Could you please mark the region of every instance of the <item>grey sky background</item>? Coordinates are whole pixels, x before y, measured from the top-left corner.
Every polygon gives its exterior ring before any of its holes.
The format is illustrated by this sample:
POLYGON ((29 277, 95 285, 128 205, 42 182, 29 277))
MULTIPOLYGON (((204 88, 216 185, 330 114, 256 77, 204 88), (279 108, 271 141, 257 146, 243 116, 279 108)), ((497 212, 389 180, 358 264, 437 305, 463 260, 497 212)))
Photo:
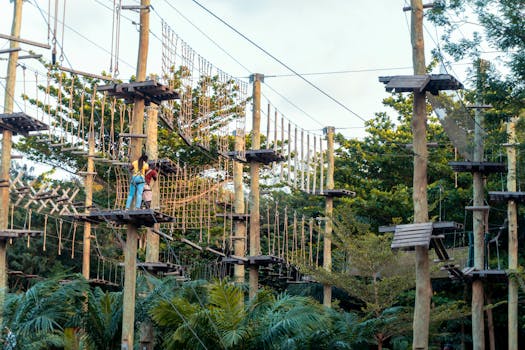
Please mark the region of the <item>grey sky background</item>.
MULTIPOLYGON (((408 1, 402 0, 358 1, 352 0, 328 0, 324 1, 302 0, 197 0, 204 6, 298 72, 304 74, 310 73, 345 72, 334 74, 305 75, 305 77, 364 119, 369 121, 376 112, 387 110, 380 102, 387 94, 377 78, 382 75, 411 74, 410 13, 401 11, 408 1)), ((165 20, 177 34, 199 54, 219 68, 235 77, 246 78, 252 73, 261 73, 267 76, 262 88, 264 106, 268 101, 283 115, 302 128, 320 133, 323 126, 334 126, 347 137, 364 137, 364 122, 295 76, 270 77, 291 73, 190 0, 152 0, 150 47, 147 73, 161 73, 161 18, 165 20)), ((113 0, 67 0, 64 27, 62 23, 64 0, 60 0, 57 24, 59 45, 63 39, 64 66, 97 74, 109 70, 112 35, 113 0)), ((136 71, 139 13, 123 9, 120 30, 119 78, 126 81, 136 71)), ((24 2, 21 37, 44 43, 48 43, 48 0, 30 0, 24 2)), ((45 68, 37 62, 27 60, 22 63, 27 65, 24 84, 22 69, 18 69, 17 102, 16 110, 25 108, 19 97, 23 89, 32 97, 35 93, 35 70, 41 84, 45 79, 45 68)), ((13 8, 10 0, 0 0, 0 33, 10 33, 13 8)), ((425 20, 425 44, 428 64, 431 50, 441 43, 437 40, 440 30, 425 20)), ((450 72, 463 82, 465 78, 469 61, 449 66, 450 72)), ((6 54, 0 56, 0 83, 5 84, 6 54)), ((22 45, 23 50, 31 49, 50 60, 51 51, 22 45)), ((139 0, 122 0, 122 5, 137 5, 139 0)), ((54 24, 54 0, 51 0, 51 28, 54 24)), ((8 41, 0 39, 0 49, 9 47, 8 41)), ((0 90, 2 109, 4 89, 2 84, 0 90)), ((28 115, 36 113, 26 106, 28 115)))

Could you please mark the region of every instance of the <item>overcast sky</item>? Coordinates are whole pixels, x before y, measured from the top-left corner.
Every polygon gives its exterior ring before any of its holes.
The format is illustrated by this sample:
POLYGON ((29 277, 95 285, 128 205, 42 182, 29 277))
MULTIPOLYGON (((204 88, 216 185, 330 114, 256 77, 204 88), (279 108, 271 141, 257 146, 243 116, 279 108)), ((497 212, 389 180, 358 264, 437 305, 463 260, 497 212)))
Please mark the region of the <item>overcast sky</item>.
MULTIPOLYGON (((250 73, 261 73, 267 76, 262 89, 264 106, 268 101, 285 116, 307 130, 318 130, 327 125, 334 126, 347 137, 362 137, 364 123, 360 118, 368 120, 377 112, 386 110, 380 101, 388 95, 378 80, 379 75, 411 74, 410 13, 401 11, 406 0, 385 0, 371 1, 337 0, 316 1, 312 0, 197 0, 205 7, 299 73, 318 73, 351 71, 346 73, 314 75, 304 75, 309 80, 359 116, 357 117, 295 76, 275 77, 271 75, 291 74, 287 69, 265 54, 204 10, 191 0, 152 0, 150 51, 148 62, 148 73, 161 73, 161 18, 165 20, 177 34, 199 54, 219 68, 235 77, 247 78, 250 73)), ((64 32, 62 36, 63 0, 59 0, 58 23, 58 42, 64 41, 64 60, 62 65, 86 72, 97 73, 109 70, 112 35, 113 0, 69 0, 66 4, 64 32)), ((127 80, 136 70, 138 35, 138 13, 123 9, 120 33, 120 79, 127 80)), ((48 0, 29 0, 24 3, 21 37, 44 43, 48 43, 48 0)), ((12 3, 8 0, 0 0, 0 33, 9 34, 12 16, 12 3)), ((427 21, 425 25, 427 64, 430 58, 430 50, 436 46, 437 29, 427 21)), ((26 72, 26 92, 34 94, 34 73, 26 72)), ((22 45, 22 49, 32 49, 50 59, 51 51, 22 45)), ((44 66, 25 60, 25 64, 45 75, 44 66)), ((18 69, 18 95, 23 88, 22 70, 18 69)), ((6 60, 0 62, 0 76, 4 76, 7 69, 6 60)), ((54 25, 54 1, 51 1, 51 26, 54 25)), ((464 79, 463 68, 456 66, 460 81, 464 79)), ((138 4, 137 0, 122 0, 123 5, 138 4)), ((0 39, 0 48, 8 48, 8 41, 0 39)), ((0 85, 1 103, 3 105, 3 89, 0 85)))

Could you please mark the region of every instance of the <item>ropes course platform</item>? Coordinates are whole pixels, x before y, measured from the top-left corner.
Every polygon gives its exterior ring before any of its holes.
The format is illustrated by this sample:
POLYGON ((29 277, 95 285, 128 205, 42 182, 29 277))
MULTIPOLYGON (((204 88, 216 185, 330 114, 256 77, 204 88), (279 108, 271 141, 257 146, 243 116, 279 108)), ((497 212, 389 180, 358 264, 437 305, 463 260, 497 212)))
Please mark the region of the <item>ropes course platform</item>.
POLYGON ((525 203, 525 192, 514 192, 494 191, 490 191, 489 194, 489 198, 491 201, 498 202, 503 202, 514 201, 517 203, 525 203))
POLYGON ((471 267, 467 267, 461 270, 458 265, 450 264, 446 264, 439 269, 449 272, 449 277, 453 279, 459 279, 465 281, 482 280, 489 282, 506 282, 508 279, 508 275, 506 271, 502 270, 495 270, 491 269, 479 270, 471 267))
POLYGON ((249 162, 259 163, 267 165, 276 162, 284 161, 286 159, 280 153, 273 149, 261 149, 257 150, 249 150, 243 151, 244 157, 240 155, 238 151, 227 152, 228 157, 230 157, 238 161, 245 163, 251 163, 249 162))
POLYGON ((379 232, 390 232, 394 231, 394 238, 391 245, 391 249, 410 248, 418 246, 424 246, 429 248, 434 247, 439 258, 444 261, 449 260, 449 257, 442 241, 445 235, 439 234, 448 231, 452 231, 463 228, 463 225, 455 222, 446 221, 448 222, 436 222, 420 223, 391 226, 384 226, 379 228, 379 232))
POLYGON ((88 282, 90 286, 96 286, 100 287, 104 289, 110 289, 114 290, 119 289, 122 287, 120 285, 114 282, 103 279, 89 279, 88 282))
POLYGON ((21 134, 19 135, 29 136, 29 132, 37 131, 41 131, 48 130, 48 126, 37 119, 33 118, 22 112, 17 113, 0 114, 0 130, 7 130, 11 131, 15 135, 21 134))
MULTIPOLYGON (((436 222, 433 222, 432 225, 433 230, 440 231, 440 232, 447 231, 452 231, 456 230, 463 229, 463 224, 451 221, 440 221, 436 222)), ((380 233, 391 232, 395 232, 396 228, 399 225, 394 225, 392 226, 381 226, 379 227, 379 231, 380 233)))
POLYGON ((385 76, 379 77, 379 81, 385 84, 385 88, 387 92, 393 92, 397 93, 404 92, 411 92, 415 91, 420 93, 425 92, 429 92, 434 95, 438 95, 439 91, 446 90, 457 90, 463 88, 463 84, 451 75, 447 74, 430 74, 428 75, 411 75, 385 76))
POLYGON ((477 172, 485 174, 496 173, 504 173, 507 171, 507 167, 505 163, 489 162, 479 162, 463 161, 461 162, 449 162, 449 164, 455 172, 477 172))
POLYGON ((242 213, 217 213, 214 215, 218 218, 225 218, 230 220, 239 221, 244 221, 250 218, 250 214, 242 213))
MULTIPOLYGON (((146 270, 151 273, 155 274, 162 273, 171 273, 178 272, 179 276, 183 274, 184 268, 180 265, 168 262, 137 262, 136 265, 137 269, 146 270)), ((119 263, 119 266, 124 266, 124 263, 119 263)))
POLYGON ((130 224, 138 227, 142 226, 151 227, 157 223, 165 223, 174 222, 176 219, 153 209, 135 209, 133 210, 117 210, 97 211, 93 211, 90 213, 84 214, 66 215, 74 220, 94 223, 96 224, 104 222, 110 222, 119 225, 123 225, 130 224))
POLYGON ((259 255, 257 256, 247 256, 245 257, 229 256, 223 259, 222 258, 222 262, 227 263, 231 263, 241 265, 265 266, 272 264, 285 264, 286 262, 285 260, 276 256, 270 255, 259 255))
POLYGON ((43 231, 28 230, 20 229, 8 229, 6 230, 0 230, 0 240, 10 239, 15 238, 20 238, 29 236, 31 237, 35 237, 43 235, 43 231))
POLYGON ((148 81, 117 84, 111 84, 98 86, 98 92, 107 92, 108 96, 113 96, 117 98, 123 98, 125 103, 133 103, 137 99, 144 99, 146 106, 153 102, 157 105, 160 105, 162 101, 179 99, 179 95, 173 90, 166 86, 159 83, 155 80, 146 80, 148 81))
POLYGON ((355 197, 356 193, 353 191, 342 189, 326 189, 322 191, 317 191, 313 194, 317 196, 334 197, 338 198, 345 197, 355 197))

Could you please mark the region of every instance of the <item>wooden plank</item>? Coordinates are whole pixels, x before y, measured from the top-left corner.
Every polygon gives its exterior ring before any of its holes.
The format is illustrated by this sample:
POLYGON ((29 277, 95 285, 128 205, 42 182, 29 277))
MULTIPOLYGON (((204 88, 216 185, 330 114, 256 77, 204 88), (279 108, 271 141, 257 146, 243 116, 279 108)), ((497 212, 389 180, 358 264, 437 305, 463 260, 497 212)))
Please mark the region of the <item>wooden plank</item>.
POLYGON ((204 249, 201 246, 185 238, 181 238, 181 242, 186 244, 198 250, 202 251, 204 249))

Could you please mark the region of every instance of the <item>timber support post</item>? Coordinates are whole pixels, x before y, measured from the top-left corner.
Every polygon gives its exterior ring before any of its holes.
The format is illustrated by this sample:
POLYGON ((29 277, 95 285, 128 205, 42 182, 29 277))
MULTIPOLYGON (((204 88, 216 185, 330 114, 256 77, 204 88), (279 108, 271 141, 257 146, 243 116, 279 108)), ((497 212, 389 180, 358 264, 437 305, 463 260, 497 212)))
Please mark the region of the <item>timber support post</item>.
MULTIPOLYGON (((16 78, 16 71, 19 51, 14 50, 9 53, 9 57, 4 102, 4 113, 12 113, 13 109, 16 78)), ((7 273, 7 240, 4 239, 0 241, 0 325, 3 321, 4 303, 8 286, 7 273)), ((10 165, 11 161, 12 137, 12 131, 4 129, 2 133, 2 148, 0 168, 0 179, 9 180, 10 165)), ((10 197, 9 196, 9 186, 0 188, 0 230, 4 230, 8 229, 10 197)), ((11 32, 11 36, 18 38, 20 34, 22 14, 22 8, 23 0, 14 0, 14 12, 11 32)), ((10 43, 10 48, 15 49, 19 47, 19 42, 12 40, 10 43)))
MULTIPOLYGON (((122 350, 132 350, 134 346, 135 303, 136 285, 136 262, 138 239, 138 229, 132 224, 128 224, 127 229, 127 234, 124 254, 125 256, 124 271, 125 277, 123 295, 123 315, 121 345, 122 350)), ((136 78, 138 82, 145 81, 146 77, 146 73, 149 38, 149 28, 150 0, 141 0, 139 45, 136 78)), ((143 134, 145 100, 142 98, 136 98, 134 104, 133 115, 133 119, 131 127, 131 133, 138 134, 143 134)), ((132 138, 130 148, 130 156, 131 160, 137 159, 141 156, 142 150, 142 140, 138 138, 132 138)))
MULTIPOLYGON (((518 281, 514 278, 509 278, 508 311, 508 350, 518 350, 518 294, 519 290, 518 281)), ((510 271, 517 271, 518 267, 518 241, 517 218, 517 202, 511 199, 508 203, 508 266, 510 271)), ((516 127, 517 118, 512 118, 507 124, 508 145, 507 146, 508 169, 507 180, 507 190, 510 192, 517 192, 516 151, 517 142, 515 126, 516 127)))
MULTIPOLYGON (((260 203, 259 180, 259 174, 260 164, 256 161, 250 161, 250 193, 249 197, 250 213, 250 219, 249 232, 250 236, 249 245, 249 256, 256 256, 260 254, 260 203)), ((261 82, 264 81, 264 74, 251 74, 250 79, 253 84, 253 102, 252 125, 252 139, 251 150, 260 150, 260 130, 261 86, 261 82)), ((259 270, 258 265, 254 264, 249 267, 249 294, 250 298, 254 297, 258 290, 259 270)))
MULTIPOLYGON (((333 225, 332 221, 333 217, 333 196, 328 195, 325 199, 325 228, 323 244, 323 268, 327 271, 332 271, 332 239, 333 225)), ((335 128, 330 126, 323 128, 326 135, 327 145, 327 167, 326 184, 325 189, 330 190, 334 189, 334 136, 335 128)), ((323 284, 323 305, 327 307, 331 307, 332 291, 332 286, 328 284, 323 284)))
MULTIPOLYGON (((472 328, 473 350, 485 350, 485 345, 484 303, 484 291, 483 282, 480 278, 472 282, 472 328)), ((475 210, 473 214, 474 257, 474 268, 482 271, 485 267, 485 237, 486 227, 485 227, 487 211, 483 210, 475 210)), ((483 115, 479 108, 475 108, 474 147, 474 153, 473 157, 475 162, 479 162, 483 161, 484 148, 483 145, 483 115)), ((483 173, 477 171, 473 173, 473 207, 482 207, 485 202, 483 173)), ((488 62, 480 59, 477 63, 478 80, 477 84, 478 96, 481 94, 483 83, 482 75, 484 75, 488 62)), ((481 99, 477 97, 477 105, 481 105, 481 99)))
MULTIPOLYGON (((158 151, 158 108, 154 105, 150 105, 147 109, 147 113, 146 130, 147 134, 146 141, 146 154, 149 160, 157 161, 159 156, 158 151)), ((145 262, 159 262, 159 252, 160 236, 153 231, 160 231, 160 224, 156 223, 153 227, 153 230, 151 228, 147 228, 146 250, 145 262)), ((151 208, 156 209, 160 207, 160 191, 158 179, 151 188, 152 196, 151 208)))
MULTIPOLYGON (((426 137, 426 126, 427 122, 425 93, 414 90, 413 113, 412 124, 414 160, 413 189, 414 223, 423 223, 428 222, 427 173, 428 151, 426 137)), ((416 289, 413 325, 413 349, 428 349, 429 328, 430 320, 430 308, 432 293, 430 278, 429 253, 428 248, 420 246, 416 248, 416 289)), ((414 75, 426 75, 423 29, 423 5, 421 0, 411 0, 411 33, 412 55, 414 75)))
MULTIPOLYGON (((233 161, 233 172, 234 194, 234 214, 245 214, 244 190, 243 181, 243 164, 235 159, 233 161)), ((246 253, 246 220, 235 220, 235 237, 233 237, 233 246, 235 255, 241 257, 245 257, 246 253)), ((234 264, 234 282, 240 284, 244 284, 245 280, 245 266, 242 264, 234 264)), ((245 141, 243 135, 236 133, 235 138, 235 151, 239 152, 245 148, 244 145, 245 141)))

